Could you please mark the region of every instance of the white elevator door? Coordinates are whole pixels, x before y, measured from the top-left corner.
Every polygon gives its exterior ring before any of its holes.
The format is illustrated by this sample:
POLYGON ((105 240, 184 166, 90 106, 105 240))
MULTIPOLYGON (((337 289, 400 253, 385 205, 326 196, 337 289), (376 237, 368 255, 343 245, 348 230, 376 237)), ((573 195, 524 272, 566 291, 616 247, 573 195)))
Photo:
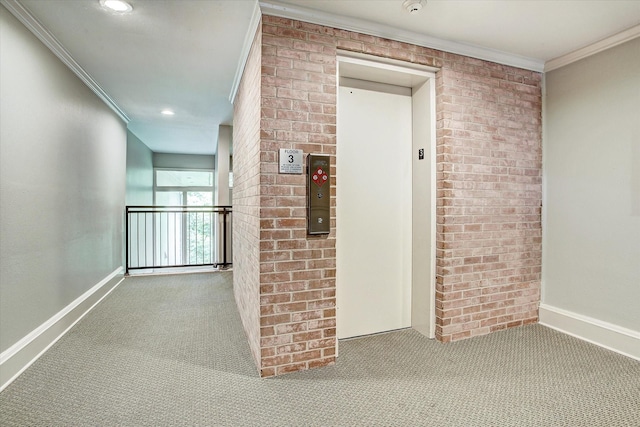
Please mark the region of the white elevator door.
POLYGON ((337 157, 337 208, 337 329, 338 339, 397 329, 411 326, 411 272, 412 128, 412 104, 410 92, 401 94, 384 91, 359 89, 341 86, 339 92, 337 157))

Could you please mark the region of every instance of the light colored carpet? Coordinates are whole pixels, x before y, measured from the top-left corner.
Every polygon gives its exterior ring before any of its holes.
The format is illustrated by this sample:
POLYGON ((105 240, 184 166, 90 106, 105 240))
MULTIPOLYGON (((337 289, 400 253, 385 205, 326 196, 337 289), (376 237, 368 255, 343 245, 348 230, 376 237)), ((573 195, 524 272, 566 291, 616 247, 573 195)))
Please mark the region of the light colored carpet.
POLYGON ((129 278, 0 395, 0 425, 5 426, 457 426, 640 426, 640 363, 535 324, 445 345, 425 338, 412 329, 340 342, 340 357, 336 366, 269 379, 259 379, 246 341, 232 295, 231 272, 129 278))

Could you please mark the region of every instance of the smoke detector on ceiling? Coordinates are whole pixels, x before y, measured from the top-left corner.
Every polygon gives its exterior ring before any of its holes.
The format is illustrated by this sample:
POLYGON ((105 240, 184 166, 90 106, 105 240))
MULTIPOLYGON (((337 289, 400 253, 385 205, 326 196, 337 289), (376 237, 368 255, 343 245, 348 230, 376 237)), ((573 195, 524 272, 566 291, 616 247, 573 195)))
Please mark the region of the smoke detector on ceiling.
POLYGON ((411 14, 415 14, 417 13, 425 6, 426 2, 425 0, 405 0, 403 3, 404 8, 411 14))

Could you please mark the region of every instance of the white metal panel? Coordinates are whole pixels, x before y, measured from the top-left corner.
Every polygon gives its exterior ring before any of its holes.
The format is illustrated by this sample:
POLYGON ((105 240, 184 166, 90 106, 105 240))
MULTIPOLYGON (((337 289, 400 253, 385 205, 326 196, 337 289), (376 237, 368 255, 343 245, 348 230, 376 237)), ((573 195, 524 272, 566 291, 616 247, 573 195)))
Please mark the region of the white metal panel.
POLYGON ((413 88, 412 102, 413 130, 412 174, 413 178, 412 221, 412 254, 413 258, 412 269, 412 316, 411 327, 429 338, 434 338, 435 334, 435 212, 436 202, 435 195, 436 191, 435 168, 435 79, 432 77, 421 85, 413 88), (419 150, 423 150, 423 159, 419 155, 419 150))

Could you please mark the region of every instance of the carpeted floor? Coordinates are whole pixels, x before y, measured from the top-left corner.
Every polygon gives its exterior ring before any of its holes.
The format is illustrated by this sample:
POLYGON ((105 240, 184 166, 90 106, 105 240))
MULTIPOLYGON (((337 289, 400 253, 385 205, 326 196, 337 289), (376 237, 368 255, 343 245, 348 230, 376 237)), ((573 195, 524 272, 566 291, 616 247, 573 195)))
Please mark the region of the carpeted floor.
POLYGON ((230 272, 127 278, 121 285, 0 395, 0 425, 5 426, 480 426, 640 426, 640 363, 538 325, 523 327, 445 345, 425 338, 411 329, 341 342, 338 365, 269 379, 258 378, 233 300, 230 272))

